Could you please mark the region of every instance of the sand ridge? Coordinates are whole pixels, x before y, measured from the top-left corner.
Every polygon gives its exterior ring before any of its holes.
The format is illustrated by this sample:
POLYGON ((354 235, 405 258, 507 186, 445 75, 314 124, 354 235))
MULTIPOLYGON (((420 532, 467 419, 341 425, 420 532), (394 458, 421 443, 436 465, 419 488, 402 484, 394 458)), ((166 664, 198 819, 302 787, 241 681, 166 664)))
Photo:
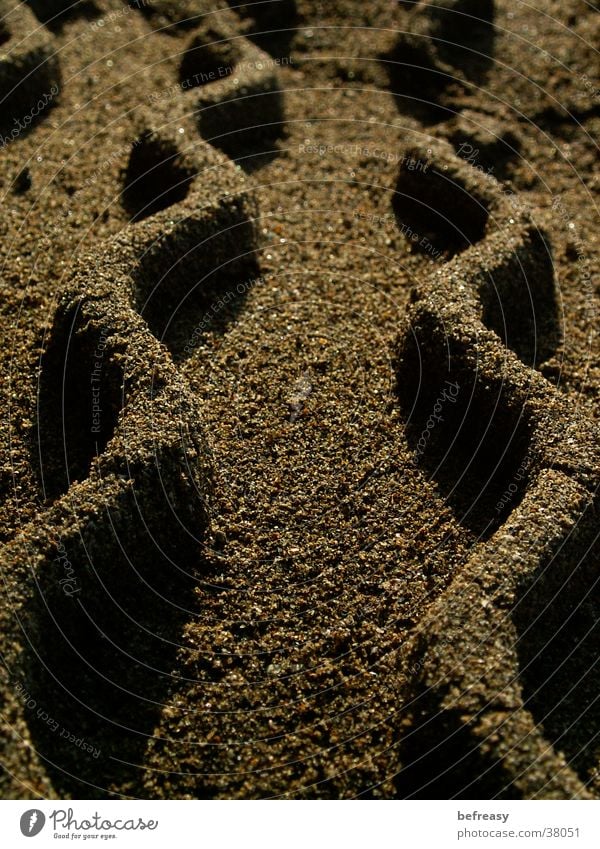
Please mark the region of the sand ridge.
MULTIPOLYGON (((490 2, 467 39, 457 37, 454 17, 472 14, 471 4, 272 3, 256 14, 215 4, 97 0, 53 21, 20 23, 53 49, 51 70, 35 82, 36 99, 60 77, 60 94, 34 126, 3 148, 3 324, 8 343, 0 358, 7 401, 3 469, 3 792, 7 797, 86 797, 586 797, 597 794, 595 676, 595 502, 598 479, 594 276, 599 260, 594 214, 597 113, 588 85, 598 15, 558 3, 538 11, 519 3, 490 2), (576 65, 566 71, 566 53, 576 44, 576 65)), ((31 108, 29 94, 9 107, 21 116, 31 108)))

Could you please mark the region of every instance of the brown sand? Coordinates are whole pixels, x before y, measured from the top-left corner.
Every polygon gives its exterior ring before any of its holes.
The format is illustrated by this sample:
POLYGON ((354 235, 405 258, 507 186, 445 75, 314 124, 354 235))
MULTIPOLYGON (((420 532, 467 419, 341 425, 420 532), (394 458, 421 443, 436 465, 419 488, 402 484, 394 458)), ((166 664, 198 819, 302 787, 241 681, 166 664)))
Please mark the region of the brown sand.
POLYGON ((599 796, 598 616, 596 535, 598 350, 595 334, 600 246, 597 235, 598 13, 586 3, 454 2, 427 3, 288 0, 230 10, 216 2, 149 0, 136 10, 114 0, 79 3, 33 2, 8 16, 0 70, 4 138, 55 85, 58 95, 3 150, 1 227, 4 411, 2 426, 2 761, 4 797, 255 798, 259 797, 584 798, 599 796))

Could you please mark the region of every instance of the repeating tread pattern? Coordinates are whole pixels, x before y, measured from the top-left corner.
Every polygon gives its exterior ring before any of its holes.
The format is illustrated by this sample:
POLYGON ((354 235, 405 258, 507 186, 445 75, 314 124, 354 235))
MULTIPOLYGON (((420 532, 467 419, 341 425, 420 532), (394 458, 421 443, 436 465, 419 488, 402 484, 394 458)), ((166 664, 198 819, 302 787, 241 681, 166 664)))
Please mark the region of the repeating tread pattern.
MULTIPOLYGON (((393 763, 381 795, 409 798, 593 798, 594 745, 600 726, 594 707, 599 683, 592 638, 597 634, 597 522, 600 452, 597 427, 573 406, 572 398, 548 379, 565 337, 554 236, 507 182, 527 143, 526 121, 509 127, 503 93, 508 84, 527 105, 527 120, 551 121, 570 110, 581 115, 581 86, 562 80, 553 92, 540 88, 548 70, 536 59, 526 80, 506 29, 498 27, 508 8, 502 0, 400 3, 401 28, 393 47, 372 61, 385 64, 401 115, 432 132, 421 145, 392 139, 400 164, 388 193, 398 262, 416 280, 393 353, 395 390, 382 431, 399 415, 416 479, 443 504, 467 554, 434 587, 420 617, 391 619, 398 636, 393 651, 354 667, 344 659, 369 647, 353 646, 353 627, 326 630, 313 666, 286 674, 272 646, 254 699, 290 701, 333 761, 298 793, 325 795, 336 787, 337 749, 367 734, 374 751, 385 738, 384 767, 360 764, 366 784, 393 763), (394 733, 386 739, 376 718, 357 734, 344 692, 363 706, 373 696, 359 675, 392 692, 399 711, 386 719, 394 733), (319 715, 320 696, 332 715, 339 710, 348 737, 340 742, 319 715), (499 108, 473 106, 473 91, 484 84, 499 108), (506 45, 512 52, 498 73, 493 59, 506 45)), ((204 581, 215 597, 226 588, 219 557, 224 535, 211 537, 211 563, 205 562, 218 476, 201 399, 215 389, 189 377, 188 367, 205 313, 225 291, 240 295, 213 322, 226 331, 260 273, 258 255, 267 237, 273 252, 287 241, 282 228, 259 218, 259 191, 247 175, 284 136, 287 105, 274 57, 289 49, 306 5, 294 0, 242 4, 181 0, 142 0, 127 7, 168 56, 173 92, 131 109, 128 147, 114 156, 121 166, 113 216, 124 224, 105 239, 79 248, 60 285, 40 350, 31 456, 37 513, 7 537, 0 551, 6 603, 0 606, 0 687, 2 790, 7 797, 148 796, 149 774, 163 754, 183 792, 224 793, 204 772, 201 745, 190 756, 156 731, 178 686, 228 686, 226 649, 207 657, 196 647, 182 666, 182 633, 201 616, 197 588, 204 581), (76 728, 80 742, 64 747, 62 731, 76 728), (78 746, 90 741, 89 757, 82 762, 78 746)), ((7 134, 15 116, 29 117, 27 129, 43 119, 37 105, 49 92, 58 103, 65 61, 56 50, 57 34, 81 18, 90 21, 113 7, 107 2, 0 2, 0 96, 7 134)), ((295 426, 329 365, 323 355, 316 378, 301 374, 282 403, 295 426)), ((259 609, 251 622, 228 623, 227 638, 278 634, 259 609)), ((215 722, 211 769, 228 727, 226 713, 206 710, 197 723, 215 722)), ((584 38, 574 66, 582 74, 593 50, 584 38)), ((16 177, 15 195, 32 189, 29 167, 16 177)), ((255 786, 269 787, 271 765, 261 761, 255 786)), ((348 170, 358 192, 379 191, 348 170)), ((290 757, 304 756, 301 736, 289 743, 290 757)), ((234 788, 254 779, 234 773, 224 758, 234 788)), ((592 11, 584 12, 573 31, 586 33, 592 11)), ((365 596, 384 592, 367 574, 365 596)), ((260 320, 277 324, 277 310, 262 309, 260 320)), ((564 21, 560 2, 551 1, 556 20, 564 21)), ((340 482, 339 510, 350 512, 340 482)), ((309 109, 303 133, 313 136, 309 109)), ((333 236, 321 250, 338 250, 333 236)))
MULTIPOLYGON (((206 144, 180 153, 176 136, 139 118, 140 134, 133 146, 125 176, 126 203, 137 208, 133 223, 101 250, 79 257, 70 286, 59 303, 40 368, 39 399, 41 483, 49 506, 40 523, 26 528, 2 550, 5 567, 19 569, 27 561, 36 565, 24 578, 21 597, 13 602, 12 631, 19 622, 26 635, 26 652, 18 659, 5 656, 6 663, 41 703, 53 705, 53 716, 87 729, 88 736, 99 741, 110 765, 129 743, 132 753, 140 746, 140 729, 152 730, 153 708, 161 697, 159 688, 144 720, 127 734, 128 713, 145 691, 150 693, 162 668, 162 680, 168 681, 168 659, 193 596, 194 576, 182 574, 179 564, 184 552, 199 546, 208 522, 212 469, 198 402, 156 336, 158 316, 172 315, 179 299, 188 298, 216 271, 232 266, 232 256, 248 262, 256 248, 255 203, 242 178, 229 162, 206 144), (205 177, 219 169, 224 195, 216 197, 205 177), (165 596, 173 613, 157 632, 153 619, 164 616, 165 596), (176 187, 185 182, 186 197, 179 202, 176 187), (115 716, 122 717, 121 736, 115 735, 115 716), (160 209, 173 199, 177 202, 150 216, 147 208, 160 209), (110 663, 117 663, 120 674, 109 676, 110 663), (92 603, 77 604, 79 592, 92 603), (123 658, 121 646, 130 645, 130 653, 123 658)), ((46 754, 48 774, 56 774, 54 791, 72 792, 67 779, 76 766, 65 763, 60 739, 29 715, 29 733, 46 754)), ((9 694, 4 708, 13 728, 22 725, 22 706, 9 694)), ((81 778, 95 788, 124 777, 117 774, 100 775, 97 771, 81 778)))
POLYGON ((281 135, 284 118, 282 96, 274 63, 268 55, 247 38, 236 35, 235 16, 230 22, 221 14, 216 23, 210 18, 194 30, 185 48, 180 67, 180 76, 182 84, 194 99, 199 129, 203 137, 232 156, 243 152, 256 155, 261 146, 272 144, 281 135))
MULTIPOLYGON (((527 661, 522 662, 527 640, 547 650, 549 633, 580 633, 590 612, 584 603, 598 580, 593 552, 600 466, 596 428, 574 417, 567 400, 535 370, 534 340, 546 347, 555 331, 544 313, 553 302, 553 274, 548 237, 538 230, 522 202, 508 203, 498 183, 482 177, 443 147, 434 154, 428 177, 413 194, 407 212, 420 215, 421 195, 434 206, 430 221, 440 220, 440 238, 445 234, 451 205, 462 237, 457 191, 482 210, 482 236, 417 287, 400 347, 398 380, 401 399, 418 433, 446 385, 458 398, 429 470, 463 521, 486 540, 428 612, 406 647, 405 666, 420 669, 413 681, 415 728, 406 741, 408 764, 398 777, 402 795, 441 798, 473 795, 473 775, 483 775, 483 788, 493 796, 589 797, 576 771, 581 755, 568 765, 560 750, 552 750, 540 729, 556 709, 533 686, 543 669, 544 655, 527 648, 527 661), (508 327, 519 336, 506 338, 508 327)), ((593 663, 577 651, 566 655, 561 675, 582 692, 592 687, 593 663)), ((573 693, 569 699, 573 724, 578 715, 573 693)), ((403 173, 398 185, 407 190, 403 173)))

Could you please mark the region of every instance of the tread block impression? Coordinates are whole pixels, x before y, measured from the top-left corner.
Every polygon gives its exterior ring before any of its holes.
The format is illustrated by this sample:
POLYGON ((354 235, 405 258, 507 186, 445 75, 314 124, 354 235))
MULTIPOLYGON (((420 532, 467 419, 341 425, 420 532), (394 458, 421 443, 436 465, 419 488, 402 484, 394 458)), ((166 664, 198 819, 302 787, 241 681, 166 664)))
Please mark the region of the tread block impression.
POLYGON ((451 105, 446 106, 447 101, 451 102, 451 97, 458 85, 456 81, 451 67, 438 58, 427 41, 409 31, 400 36, 394 49, 381 57, 390 79, 391 91, 396 100, 400 112, 409 111, 414 113, 425 122, 434 123, 451 117, 453 113, 451 105))
POLYGON ((516 247, 503 266, 492 270, 482 278, 478 293, 482 308, 482 320, 485 326, 494 331, 508 348, 514 351, 527 366, 536 367, 554 355, 562 340, 562 334, 551 245, 548 236, 536 227, 532 226, 527 228, 523 235, 522 243, 516 247))
POLYGON ((418 247, 421 243, 433 245, 436 251, 442 252, 448 257, 465 250, 482 239, 485 235, 489 214, 489 209, 485 198, 473 191, 473 187, 464 181, 463 169, 454 167, 450 169, 445 162, 439 164, 421 151, 412 150, 403 158, 392 201, 393 210, 399 227, 418 247), (418 240, 413 238, 413 234, 418 234, 418 240))
POLYGON ((567 542, 550 566, 541 567, 521 585, 519 599, 511 611, 511 618, 518 632, 517 650, 525 705, 545 734, 566 757, 585 785, 591 784, 596 792, 599 788, 597 770, 599 759, 600 715, 597 709, 600 675, 597 659, 597 648, 600 635, 600 616, 598 591, 600 550, 594 518, 597 505, 591 503, 579 522, 577 538, 567 542))
POLYGON ((268 149, 282 133, 283 121, 283 101, 273 60, 248 39, 238 35, 227 19, 219 16, 218 20, 203 23, 193 33, 184 52, 180 67, 181 86, 192 91, 187 96, 196 98, 198 126, 202 136, 231 156, 263 152, 268 149))
POLYGON ((480 3, 475 0, 441 0, 441 2, 425 2, 410 4, 404 14, 399 37, 394 49, 382 58, 388 69, 393 92, 396 97, 400 111, 414 111, 425 123, 435 123, 452 118, 459 107, 460 99, 471 79, 480 85, 493 61, 495 33, 494 26, 494 3, 490 0, 480 3))
POLYGON ((436 601, 406 647, 406 669, 413 683, 408 734, 404 743, 407 766, 399 776, 398 787, 402 795, 419 798, 590 798, 588 786, 596 780, 597 759, 592 742, 599 731, 594 709, 597 687, 593 645, 596 633, 594 599, 597 576, 597 530, 593 500, 573 479, 551 470, 544 470, 504 528, 491 540, 475 551, 464 569, 436 601))
POLYGON ((495 8, 494 0, 435 0, 424 5, 423 12, 428 18, 429 32, 435 43, 439 55, 455 67, 466 69, 475 61, 482 71, 490 64, 494 49, 494 30, 495 8))
MULTIPOLYGON (((143 143, 133 146, 128 171, 131 175, 141 158, 143 166, 157 150, 160 167, 164 150, 168 151, 167 168, 177 166, 184 175, 186 198, 125 228, 98 252, 85 253, 79 258, 71 290, 63 296, 41 363, 37 421, 51 424, 39 429, 39 457, 46 493, 52 499, 66 492, 72 482, 84 480, 95 466, 98 473, 116 469, 127 474, 149 459, 137 451, 139 429, 134 416, 150 417, 148 425, 156 426, 163 415, 169 432, 174 411, 183 409, 186 393, 179 388, 173 399, 168 396, 168 386, 176 385, 171 358, 159 344, 165 337, 164 322, 183 299, 187 311, 186 295, 195 290, 198 280, 237 259, 243 264, 255 255, 255 202, 240 171, 207 144, 194 145, 191 153, 182 152, 168 132, 145 126, 140 135, 143 143), (206 169, 219 178, 221 197, 200 176, 206 169)), ((140 213, 147 212, 147 193, 141 190, 137 200, 140 213)), ((174 187, 168 183, 159 196, 161 203, 174 187)), ((128 185, 129 192, 147 176, 141 166, 141 179, 128 185)), ((189 437, 185 432, 173 438, 186 442, 189 437)), ((196 454, 202 458, 204 451, 200 445, 196 454)), ((157 464, 161 453, 153 452, 157 464)), ((196 417, 192 403, 189 415, 196 417)))
MULTIPOLYGON (((45 760, 55 790, 62 795, 101 794, 112 784, 139 781, 135 763, 139 763, 169 692, 177 647, 183 627, 192 609, 197 578, 190 565, 198 561, 193 539, 181 534, 167 512, 145 498, 139 487, 161 489, 161 476, 156 472, 143 484, 138 479, 136 488, 112 480, 89 495, 102 507, 82 515, 81 500, 76 500, 79 518, 76 527, 60 533, 58 546, 50 541, 39 553, 42 561, 37 572, 36 592, 23 621, 30 642, 22 660, 23 680, 29 694, 54 722, 48 724, 33 711, 27 720, 34 747, 45 760), (85 750, 68 744, 55 731, 56 726, 75 730, 86 742, 85 750)), ((184 511, 183 502, 173 502, 170 509, 184 511)))
POLYGON ((124 179, 125 185, 122 196, 124 207, 131 216, 131 221, 138 221, 185 199, 195 174, 191 168, 182 162, 182 158, 174 142, 148 130, 141 135, 133 145, 124 179))
POLYGON ((392 202, 398 228, 415 248, 428 254, 443 255, 449 262, 428 280, 424 289, 446 286, 452 302, 464 290, 476 296, 478 316, 485 327, 492 331, 529 367, 538 367, 555 353, 562 340, 562 334, 551 243, 547 233, 538 227, 523 203, 501 187, 494 177, 473 166, 456 154, 447 142, 435 142, 428 149, 411 148, 403 156, 392 202))
POLYGON ((236 293, 238 283, 244 283, 256 276, 257 210, 254 197, 242 172, 220 152, 202 141, 184 149, 180 135, 166 127, 157 128, 150 120, 143 120, 144 126, 132 148, 124 179, 127 185, 123 193, 123 201, 136 223, 133 229, 136 257, 128 278, 133 306, 146 322, 155 336, 167 346, 176 358, 182 354, 210 301, 217 299, 225 288, 236 293), (205 179, 210 174, 210 191, 205 179))
POLYGON ((398 394, 407 422, 407 436, 420 463, 429 471, 461 522, 485 538, 494 532, 519 503, 541 455, 537 441, 531 443, 536 423, 531 412, 532 397, 545 392, 547 384, 517 361, 510 349, 531 367, 554 348, 555 288, 551 251, 545 237, 520 204, 510 204, 494 179, 463 162, 445 142, 428 149, 434 164, 426 161, 424 152, 414 150, 404 159, 398 183, 411 189, 394 198, 409 196, 410 226, 430 233, 445 232, 447 247, 453 230, 446 226, 448 218, 478 222, 471 235, 478 243, 474 246, 453 242, 451 249, 464 249, 430 274, 413 293, 408 323, 401 337, 398 376, 398 394), (410 166, 414 162, 427 164, 417 169, 410 166), (439 208, 445 212, 440 223, 439 208))
MULTIPOLYGON (((37 570, 23 622, 28 636, 27 649, 19 661, 24 683, 40 705, 63 728, 75 727, 95 749, 92 758, 64 742, 37 714, 27 715, 29 732, 52 777, 53 785, 64 793, 75 793, 75 777, 90 783, 90 796, 114 782, 132 780, 137 771, 128 765, 138 762, 169 690, 170 674, 181 629, 191 607, 197 579, 192 564, 197 564, 197 546, 207 524, 209 478, 208 453, 201 430, 200 413, 191 394, 142 322, 119 304, 123 324, 116 331, 127 347, 122 357, 133 365, 125 410, 113 440, 85 480, 73 486, 46 513, 43 534, 35 536, 37 570)), ((82 303, 82 312, 104 323, 111 309, 108 301, 82 303)), ((19 545, 30 545, 31 536, 17 540, 7 556, 24 557, 19 545)))
POLYGON ((14 128, 14 121, 20 121, 27 127, 42 117, 58 96, 60 84, 60 67, 58 54, 51 35, 40 25, 30 10, 22 3, 14 5, 2 0, 0 4, 0 17, 2 21, 0 35, 2 43, 0 55, 0 130, 7 132, 9 128, 14 128))
POLYGON ((477 347, 468 351, 459 340, 449 337, 434 316, 423 310, 416 314, 402 342, 397 386, 401 405, 408 420, 407 436, 418 461, 435 480, 443 497, 454 510, 459 521, 479 535, 487 537, 506 519, 506 515, 518 504, 524 493, 532 462, 529 451, 531 427, 523 404, 505 383, 501 372, 495 375, 483 370, 478 360, 477 347))
POLYGON ((103 452, 114 432, 123 402, 123 370, 119 360, 121 351, 111 338, 111 329, 91 322, 83 326, 75 308, 64 311, 59 308, 41 362, 38 398, 38 429, 39 467, 42 486, 46 498, 53 500, 67 491, 72 482, 84 480, 88 476, 93 460, 103 452))
POLYGON ((242 19, 247 24, 246 33, 261 49, 273 55, 287 55, 299 18, 296 0, 258 0, 254 2, 240 4, 233 0, 228 0, 229 5, 242 19))

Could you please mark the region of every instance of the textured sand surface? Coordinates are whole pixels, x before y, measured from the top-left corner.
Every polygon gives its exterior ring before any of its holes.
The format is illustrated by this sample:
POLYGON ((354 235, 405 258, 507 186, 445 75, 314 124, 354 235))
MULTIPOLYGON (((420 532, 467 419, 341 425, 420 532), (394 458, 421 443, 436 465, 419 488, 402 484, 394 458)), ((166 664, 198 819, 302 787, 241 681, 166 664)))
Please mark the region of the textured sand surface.
POLYGON ((600 793, 598 635, 598 273, 599 11, 584 0, 391 2, 288 0, 239 5, 193 0, 29 1, 0 0, 0 318, 2 334, 0 688, 2 795, 9 798, 316 798, 597 798, 600 793))

